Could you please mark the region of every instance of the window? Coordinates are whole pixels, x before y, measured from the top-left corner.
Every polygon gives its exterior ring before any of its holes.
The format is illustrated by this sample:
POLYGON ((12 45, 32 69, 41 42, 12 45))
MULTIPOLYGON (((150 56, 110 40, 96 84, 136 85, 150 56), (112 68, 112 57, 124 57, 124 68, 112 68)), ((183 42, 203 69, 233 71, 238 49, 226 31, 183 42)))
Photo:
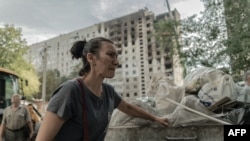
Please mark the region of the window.
POLYGON ((126 82, 129 82, 129 79, 127 77, 126 82))
POLYGON ((152 53, 150 52, 148 52, 148 56, 151 57, 152 55, 152 53))
POLYGON ((136 70, 133 70, 133 74, 136 74, 136 70))
POLYGON ((137 93, 135 91, 134 96, 137 96, 137 93))
POLYGON ((152 64, 152 60, 151 59, 147 62, 150 64, 152 64))
POLYGON ((160 63, 161 63, 161 62, 160 58, 157 58, 157 62, 160 63))

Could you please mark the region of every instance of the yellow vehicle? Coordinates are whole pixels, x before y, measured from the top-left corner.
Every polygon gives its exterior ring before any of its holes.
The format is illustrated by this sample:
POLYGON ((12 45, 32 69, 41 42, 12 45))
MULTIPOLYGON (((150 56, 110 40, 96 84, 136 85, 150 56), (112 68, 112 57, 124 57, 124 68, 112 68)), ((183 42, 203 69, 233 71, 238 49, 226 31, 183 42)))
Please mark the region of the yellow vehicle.
MULTIPOLYGON (((28 83, 27 81, 23 81, 16 73, 10 70, 3 68, 0 67, 0 123, 2 120, 3 112, 5 108, 11 105, 11 98, 13 94, 17 93, 22 95, 22 100, 26 100, 25 99, 23 91, 23 82, 27 87, 28 83)), ((26 105, 29 110, 29 111, 33 111, 35 112, 30 112, 31 116, 32 117, 34 116, 34 114, 41 118, 41 114, 37 111, 35 107, 31 105, 26 105)), ((31 141, 35 140, 35 137, 40 126, 40 122, 36 121, 33 121, 33 118, 32 121, 37 124, 34 124, 34 136, 31 140, 31 141)))
POLYGON ((11 96, 16 93, 23 95, 23 98, 26 98, 24 97, 23 88, 23 83, 25 83, 25 85, 28 85, 28 83, 27 81, 23 82, 23 80, 14 72, 10 70, 3 68, 0 67, 0 122, 2 119, 3 110, 7 107, 11 105, 11 96))

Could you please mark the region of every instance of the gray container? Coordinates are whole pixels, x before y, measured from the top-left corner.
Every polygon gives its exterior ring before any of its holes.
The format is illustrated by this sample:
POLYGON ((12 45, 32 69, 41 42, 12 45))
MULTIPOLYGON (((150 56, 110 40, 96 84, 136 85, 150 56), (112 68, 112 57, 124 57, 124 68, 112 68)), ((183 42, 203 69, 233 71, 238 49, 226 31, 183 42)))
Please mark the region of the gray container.
POLYGON ((162 127, 153 127, 149 125, 150 126, 117 126, 109 127, 105 140, 106 141, 223 141, 224 139, 224 130, 223 125, 196 125, 181 127, 168 127, 170 128, 162 127))

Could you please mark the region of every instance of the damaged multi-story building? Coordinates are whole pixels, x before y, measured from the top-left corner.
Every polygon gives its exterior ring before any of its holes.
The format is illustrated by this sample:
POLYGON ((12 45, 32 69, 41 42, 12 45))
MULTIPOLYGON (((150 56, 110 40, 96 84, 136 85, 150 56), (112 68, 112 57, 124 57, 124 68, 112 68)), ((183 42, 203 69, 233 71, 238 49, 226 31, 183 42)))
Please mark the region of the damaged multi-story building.
MULTIPOLYGON (((41 54, 46 48, 47 52, 46 58, 47 62, 46 66, 47 70, 52 70, 57 69, 60 73, 62 75, 68 76, 72 71, 74 67, 80 63, 79 61, 74 61, 71 59, 71 55, 69 51, 73 43, 78 40, 82 40, 86 39, 87 41, 92 38, 100 36, 108 38, 114 41, 119 57, 118 57, 120 65, 118 67, 114 78, 105 80, 108 83, 114 86, 115 90, 122 96, 128 98, 144 97, 151 78, 155 75, 173 76, 173 65, 167 49, 163 49, 156 44, 156 40, 154 36, 154 24, 157 20, 169 18, 169 14, 165 13, 157 16, 146 8, 125 16, 113 19, 112 20, 100 23, 62 35, 60 35, 54 38, 31 45, 31 47, 27 56, 30 62, 38 68, 43 69, 43 58, 41 54)), ((180 19, 180 15, 176 9, 172 13, 176 19, 180 19)))

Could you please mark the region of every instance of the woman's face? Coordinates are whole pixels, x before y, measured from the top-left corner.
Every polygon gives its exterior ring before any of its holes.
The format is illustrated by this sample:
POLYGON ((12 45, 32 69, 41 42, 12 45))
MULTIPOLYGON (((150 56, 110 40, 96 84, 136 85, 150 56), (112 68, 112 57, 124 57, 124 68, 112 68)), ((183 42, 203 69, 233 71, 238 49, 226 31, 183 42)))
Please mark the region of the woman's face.
POLYGON ((118 55, 113 44, 108 42, 103 41, 102 44, 102 45, 99 51, 99 54, 94 56, 93 58, 92 68, 94 72, 95 73, 103 78, 110 78, 114 77, 116 67, 117 67, 119 63, 117 59, 118 55))

